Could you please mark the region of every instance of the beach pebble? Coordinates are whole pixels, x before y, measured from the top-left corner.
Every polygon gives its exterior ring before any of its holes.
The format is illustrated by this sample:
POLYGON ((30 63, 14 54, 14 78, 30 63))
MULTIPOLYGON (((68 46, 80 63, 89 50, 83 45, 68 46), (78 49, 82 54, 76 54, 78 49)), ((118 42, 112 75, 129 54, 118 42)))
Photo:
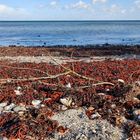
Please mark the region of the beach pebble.
POLYGON ((16 105, 13 103, 12 103, 9 105, 4 107, 4 111, 11 111, 11 109, 13 109, 16 105))
POLYGON ((62 111, 64 111, 68 109, 65 105, 62 105, 61 108, 62 111))
POLYGON ((24 94, 22 92, 18 90, 14 90, 15 94, 18 95, 18 96, 24 94))
POLYGON ((66 86, 66 88, 71 88, 71 84, 69 82, 66 86))
POLYGON ((16 106, 13 110, 16 112, 22 111, 26 111, 26 108, 23 106, 16 106))
POLYGON ((96 109, 94 107, 90 106, 88 109, 88 111, 94 111, 96 109))
POLYGON ((76 140, 88 140, 88 137, 85 135, 80 133, 80 135, 79 133, 76 137, 76 140))
POLYGON ((90 119, 95 119, 101 117, 101 115, 97 112, 95 113, 90 116, 90 119))
POLYGON ((62 104, 68 107, 70 107, 72 103, 72 98, 71 97, 67 97, 65 98, 61 98, 60 101, 62 104))
POLYGON ((43 101, 39 100, 33 100, 32 102, 33 106, 38 108, 39 107, 41 102, 43 101))
POLYGON ((140 120, 140 109, 138 109, 133 112, 133 113, 136 119, 140 120))
POLYGON ((2 102, 4 103, 0 103, 0 108, 2 108, 6 106, 7 104, 7 102, 2 102))
POLYGON ((111 107, 113 109, 117 108, 116 107, 116 104, 112 104, 111 107))
POLYGON ((21 90, 23 89, 19 86, 18 85, 17 90, 21 90))
POLYGON ((43 104, 40 105, 41 107, 45 107, 45 105, 43 104))
POLYGON ((125 81, 122 79, 118 79, 118 82, 124 84, 125 84, 125 81))

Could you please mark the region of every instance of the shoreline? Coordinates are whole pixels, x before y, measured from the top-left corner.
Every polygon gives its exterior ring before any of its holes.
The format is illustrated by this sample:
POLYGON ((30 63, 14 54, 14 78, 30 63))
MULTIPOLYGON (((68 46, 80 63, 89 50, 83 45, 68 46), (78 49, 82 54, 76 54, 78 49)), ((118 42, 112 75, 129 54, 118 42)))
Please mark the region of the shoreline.
POLYGON ((19 46, 11 45, 6 47, 0 47, 0 56, 18 56, 22 55, 29 56, 45 56, 49 53, 51 53, 51 55, 58 56, 66 56, 70 57, 71 55, 74 57, 86 57, 95 56, 99 56, 124 55, 140 55, 140 45, 129 46, 127 45, 114 45, 107 44, 103 45, 96 45, 78 46, 41 46, 19 46))

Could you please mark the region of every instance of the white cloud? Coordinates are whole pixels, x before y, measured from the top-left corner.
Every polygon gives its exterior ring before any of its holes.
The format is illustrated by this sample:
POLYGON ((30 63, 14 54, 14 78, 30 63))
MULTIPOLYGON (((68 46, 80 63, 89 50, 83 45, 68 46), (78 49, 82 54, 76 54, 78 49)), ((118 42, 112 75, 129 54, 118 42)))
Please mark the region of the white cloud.
POLYGON ((140 9, 140 0, 135 0, 134 3, 138 9, 139 7, 140 9))
POLYGON ((108 1, 106 0, 92 0, 93 3, 98 3, 99 2, 100 3, 104 3, 108 1))
POLYGON ((91 6, 89 4, 84 2, 81 0, 80 1, 76 3, 71 5, 70 7, 72 8, 81 9, 87 9, 91 6))
POLYGON ((51 3, 50 1, 50 6, 57 6, 58 3, 56 1, 52 1, 51 3))
POLYGON ((59 6, 59 3, 56 1, 50 1, 52 2, 48 3, 38 5, 38 8, 42 9, 43 7, 43 9, 48 8, 55 8, 59 6))
POLYGON ((3 18, 9 18, 7 19, 12 18, 16 18, 14 19, 19 18, 23 18, 27 16, 28 14, 26 10, 22 8, 18 8, 7 6, 9 5, 0 4, 0 17, 3 18))
POLYGON ((111 7, 104 9, 105 11, 111 14, 119 14, 117 13, 121 14, 119 13, 124 14, 126 13, 126 9, 124 9, 118 5, 114 4, 112 5, 111 6, 111 7))

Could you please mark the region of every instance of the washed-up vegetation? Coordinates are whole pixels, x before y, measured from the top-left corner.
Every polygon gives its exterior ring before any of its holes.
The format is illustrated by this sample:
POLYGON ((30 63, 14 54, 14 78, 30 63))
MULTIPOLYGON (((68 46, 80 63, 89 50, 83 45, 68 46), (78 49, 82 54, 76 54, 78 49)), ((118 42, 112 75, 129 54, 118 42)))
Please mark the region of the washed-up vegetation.
POLYGON ((55 115, 68 110, 83 108, 89 120, 105 120, 110 123, 111 127, 116 127, 122 130, 125 138, 137 140, 140 138, 140 67, 140 60, 135 59, 117 60, 108 60, 97 62, 93 61, 88 63, 84 62, 68 62, 65 64, 61 64, 54 58, 50 56, 54 63, 26 63, 28 62, 20 63, 10 63, 1 61, 0 66, 0 136, 9 138, 10 139, 48 139, 54 137, 56 133, 60 133, 62 137, 67 133, 70 132, 70 128, 60 125, 58 120, 54 120, 51 118, 55 115))

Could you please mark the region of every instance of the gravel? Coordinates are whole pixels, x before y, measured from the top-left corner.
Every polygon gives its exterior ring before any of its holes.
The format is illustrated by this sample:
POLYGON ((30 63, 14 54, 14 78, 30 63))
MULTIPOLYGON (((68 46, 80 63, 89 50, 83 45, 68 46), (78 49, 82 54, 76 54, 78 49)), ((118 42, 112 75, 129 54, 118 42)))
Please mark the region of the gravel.
POLYGON ((82 108, 78 108, 80 109, 72 109, 60 112, 61 113, 55 114, 52 118, 53 120, 57 120, 59 123, 61 125, 68 129, 65 134, 55 133, 55 136, 54 136, 56 140, 119 140, 123 139, 124 135, 123 134, 123 130, 120 129, 116 127, 113 127, 110 123, 105 120, 99 119, 89 120, 89 119, 85 113, 85 110, 82 108))

